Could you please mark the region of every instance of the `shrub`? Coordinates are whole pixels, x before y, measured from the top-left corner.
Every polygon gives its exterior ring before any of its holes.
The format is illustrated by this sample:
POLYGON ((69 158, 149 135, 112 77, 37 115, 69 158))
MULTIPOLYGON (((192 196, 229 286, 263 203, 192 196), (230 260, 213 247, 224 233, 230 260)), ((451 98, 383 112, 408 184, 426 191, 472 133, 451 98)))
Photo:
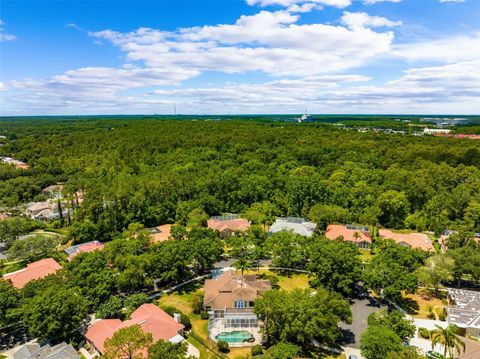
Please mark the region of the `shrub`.
POLYGON ((227 342, 225 341, 220 340, 217 342, 217 346, 220 351, 224 353, 228 352, 229 350, 229 346, 227 342))
POLYGON ((443 309, 439 315, 439 320, 442 321, 446 321, 446 311, 444 307, 443 309))
POLYGON ((204 297, 203 293, 198 293, 194 295, 193 302, 192 301, 193 312, 196 314, 201 314, 201 313, 203 309, 203 303, 204 297))
POLYGON ((190 330, 191 328, 191 322, 188 316, 187 316, 182 312, 176 308, 174 307, 168 306, 162 308, 166 313, 172 316, 175 314, 173 313, 179 313, 180 315, 180 319, 181 323, 185 326, 185 330, 190 330))
POLYGON ((201 311, 200 315, 201 319, 206 320, 207 318, 208 320, 210 316, 208 312, 206 311, 201 311))
POLYGON ((258 344, 251 347, 251 352, 252 356, 256 356, 261 355, 263 354, 263 350, 261 346, 261 345, 258 345, 258 344))
POLYGON ((430 339, 430 331, 426 328, 422 327, 420 328, 419 329, 419 336, 424 339, 430 339))

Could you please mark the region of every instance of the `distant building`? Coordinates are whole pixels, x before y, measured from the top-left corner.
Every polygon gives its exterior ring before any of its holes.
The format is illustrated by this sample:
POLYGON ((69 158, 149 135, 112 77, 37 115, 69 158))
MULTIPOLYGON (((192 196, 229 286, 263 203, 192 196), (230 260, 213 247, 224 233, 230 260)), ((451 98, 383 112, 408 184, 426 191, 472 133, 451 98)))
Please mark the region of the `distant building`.
POLYGON ((151 237, 154 243, 165 241, 170 239, 171 229, 172 225, 170 224, 165 224, 160 226, 149 228, 150 233, 150 237, 151 237))
POLYGON ((92 252, 98 250, 104 249, 104 245, 100 242, 95 240, 96 241, 92 241, 76 245, 68 248, 63 251, 68 255, 68 260, 70 261, 77 255, 81 253, 85 253, 92 252))
POLYGON ((242 232, 247 231, 250 227, 250 223, 247 219, 241 218, 236 215, 225 215, 221 216, 217 216, 213 217, 207 221, 207 227, 213 230, 219 231, 222 238, 226 238, 232 235, 236 232, 242 232))
POLYGON ((104 342, 113 336, 115 332, 122 328, 130 327, 134 325, 140 325, 143 331, 152 335, 154 344, 160 340, 170 341, 172 343, 179 343, 184 340, 183 335, 184 325, 180 323, 180 316, 176 314, 175 319, 154 304, 143 304, 130 315, 130 319, 126 321, 122 321, 118 319, 102 319, 95 322, 88 328, 84 336, 86 340, 95 350, 98 354, 103 355, 105 351, 104 342))
POLYGON ((3 275, 3 279, 11 281, 13 286, 19 289, 23 288, 26 284, 33 280, 41 279, 47 276, 56 272, 62 268, 54 259, 50 258, 47 258, 28 264, 26 268, 10 273, 3 275))
POLYGON ((18 351, 13 354, 13 359, 80 359, 81 357, 73 347, 72 345, 63 342, 54 346, 46 345, 42 347, 37 343, 27 344, 23 345, 18 351))
POLYGON ((394 241, 398 244, 405 247, 409 247, 415 249, 420 249, 426 251, 435 251, 432 242, 429 237, 425 234, 421 233, 402 233, 394 232, 390 230, 386 229, 379 229, 379 236, 384 239, 390 239, 394 241))
POLYGON ((476 291, 459 289, 448 288, 448 298, 447 317, 448 323, 456 325, 464 336, 470 335, 479 339, 480 339, 480 291, 476 291))
POLYGON ((316 229, 317 225, 312 222, 310 222, 305 219, 297 217, 288 217, 286 218, 277 218, 273 225, 269 229, 269 234, 272 234, 284 231, 290 231, 297 234, 307 237, 312 236, 316 229))
POLYGON ((330 224, 327 228, 324 236, 328 239, 333 240, 337 239, 341 237, 344 240, 355 244, 360 248, 366 249, 370 247, 372 243, 372 238, 367 227, 351 225, 340 225, 330 224))
POLYGON ((18 160, 16 160, 10 157, 1 157, 2 162, 8 164, 15 166, 18 169, 28 169, 29 167, 26 163, 18 160))
POLYGON ((452 131, 449 129, 438 129, 424 128, 423 133, 426 134, 448 134, 452 131))
POLYGON ((47 198, 62 198, 62 192, 64 187, 65 186, 61 184, 57 184, 55 185, 51 185, 43 189, 42 192, 47 198))
MULTIPOLYGON (((52 201, 38 202, 28 203, 25 211, 25 215, 33 219, 38 220, 43 220, 45 221, 60 218, 60 214, 58 202, 54 200, 50 200, 52 201)), ((68 211, 66 203, 62 202, 61 204, 62 214, 64 218, 68 215, 68 211)))

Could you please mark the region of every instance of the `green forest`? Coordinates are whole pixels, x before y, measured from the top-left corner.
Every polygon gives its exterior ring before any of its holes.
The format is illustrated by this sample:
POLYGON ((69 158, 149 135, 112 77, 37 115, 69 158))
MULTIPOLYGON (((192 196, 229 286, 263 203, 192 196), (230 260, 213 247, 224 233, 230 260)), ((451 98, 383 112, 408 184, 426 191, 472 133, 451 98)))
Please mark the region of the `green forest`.
POLYGON ((480 142, 472 140, 345 131, 323 123, 303 124, 266 121, 160 120, 142 119, 57 119, 17 120, 5 119, 0 122, 0 132, 7 137, 0 153, 28 163, 32 167, 27 170, 17 170, 6 164, 0 165, 0 206, 10 208, 29 201, 42 199, 41 189, 51 184, 65 183, 65 192, 85 191, 85 200, 76 216, 77 228, 88 226, 100 240, 110 240, 133 222, 142 223, 145 227, 174 222, 185 224, 188 214, 195 209, 204 210, 208 216, 223 213, 244 213, 254 204, 269 203, 274 215, 315 217, 320 212, 330 220, 380 225, 385 227, 430 230, 438 234, 446 229, 480 230, 480 142))

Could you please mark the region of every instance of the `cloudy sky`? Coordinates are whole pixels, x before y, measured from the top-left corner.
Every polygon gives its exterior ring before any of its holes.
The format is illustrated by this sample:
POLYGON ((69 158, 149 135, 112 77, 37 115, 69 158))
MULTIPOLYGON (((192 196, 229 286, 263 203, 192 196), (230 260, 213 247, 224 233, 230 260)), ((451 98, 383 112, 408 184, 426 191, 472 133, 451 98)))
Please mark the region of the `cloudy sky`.
POLYGON ((2 0, 0 7, 0 115, 111 114, 171 114, 175 105, 179 114, 303 113, 305 109, 310 113, 480 114, 480 0, 316 0, 118 1, 34 1, 2 0))

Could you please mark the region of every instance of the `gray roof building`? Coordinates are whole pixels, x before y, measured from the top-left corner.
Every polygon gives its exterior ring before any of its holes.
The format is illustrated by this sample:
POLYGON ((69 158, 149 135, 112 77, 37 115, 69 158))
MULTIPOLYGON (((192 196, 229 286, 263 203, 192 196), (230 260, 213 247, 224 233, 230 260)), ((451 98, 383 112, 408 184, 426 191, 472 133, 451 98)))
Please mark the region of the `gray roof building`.
POLYGON ((476 291, 448 288, 448 299, 449 305, 447 309, 448 315, 448 323, 454 324, 460 328, 469 329, 474 329, 474 332, 480 333, 478 330, 480 330, 480 292, 476 291))
POLYGON ((312 236, 317 226, 314 222, 310 222, 305 219, 297 217, 288 217, 286 218, 278 218, 275 222, 269 229, 269 233, 271 234, 283 231, 291 231, 295 233, 303 236, 308 237, 312 236))
POLYGON ((54 346, 46 345, 42 347, 37 343, 27 344, 22 346, 17 352, 13 354, 13 359, 80 359, 81 357, 73 347, 72 345, 63 342, 59 344, 54 346))

